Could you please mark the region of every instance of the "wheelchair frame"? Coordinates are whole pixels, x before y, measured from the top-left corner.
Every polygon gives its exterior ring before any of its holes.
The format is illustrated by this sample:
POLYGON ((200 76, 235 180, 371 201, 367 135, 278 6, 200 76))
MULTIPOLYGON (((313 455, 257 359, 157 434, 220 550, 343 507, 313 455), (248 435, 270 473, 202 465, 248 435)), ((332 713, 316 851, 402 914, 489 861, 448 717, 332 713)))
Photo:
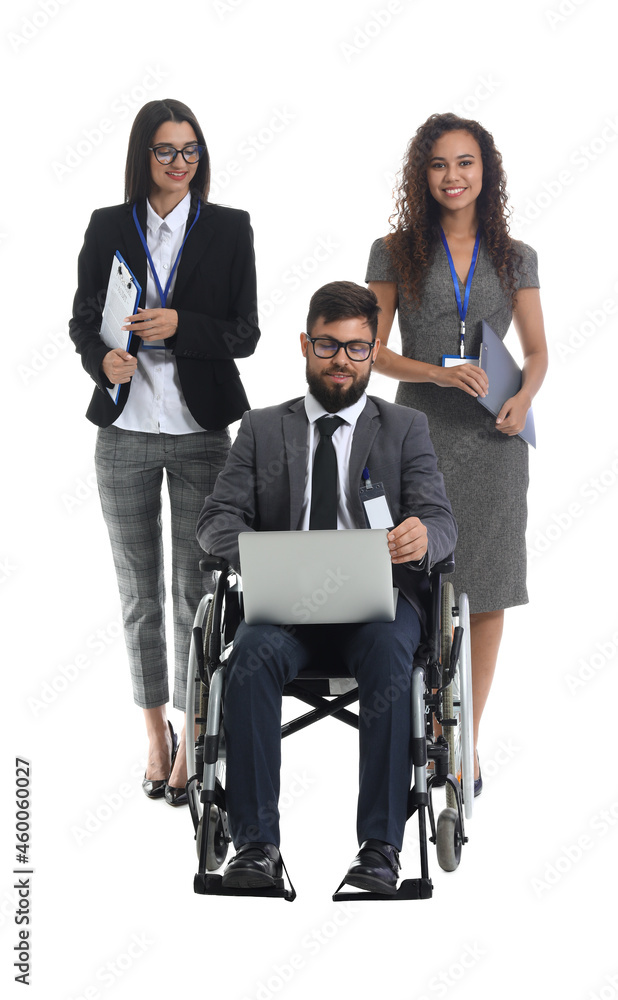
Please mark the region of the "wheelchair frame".
MULTIPOLYGON (((470 639, 468 598, 460 594, 458 607, 452 604, 452 584, 442 585, 442 576, 453 571, 455 562, 451 556, 433 567, 429 575, 429 632, 417 650, 413 663, 411 686, 413 784, 408 795, 407 819, 418 814, 421 878, 403 879, 394 895, 362 891, 342 891, 343 881, 332 897, 334 901, 347 900, 429 899, 433 892, 428 863, 426 810, 429 816, 432 843, 436 843, 439 865, 445 870, 454 870, 459 864, 462 845, 467 842, 463 817, 471 818, 474 791, 470 639), (450 804, 435 821, 433 790, 445 786, 450 804), (450 727, 456 738, 447 740, 443 732, 434 736, 434 720, 443 731, 450 727), (446 622, 447 632, 452 621, 451 636, 441 634, 446 622), (427 764, 433 762, 433 772, 428 777, 427 764), (450 714, 445 716, 445 702, 450 714)), ((277 897, 293 901, 296 890, 283 888, 253 889, 223 888, 221 875, 210 874, 223 864, 231 838, 227 823, 223 774, 225 749, 222 731, 222 706, 226 664, 233 645, 233 636, 242 614, 242 593, 240 580, 223 559, 207 556, 200 563, 201 570, 218 572, 214 593, 204 595, 196 612, 189 655, 187 693, 187 720, 195 716, 201 732, 195 743, 187 738, 187 795, 197 843, 199 863, 193 890, 199 894, 277 897), (199 679, 200 705, 196 706, 196 686, 199 679)), ((346 676, 353 688, 337 695, 330 694, 330 681, 342 677, 311 668, 302 672, 283 691, 310 706, 310 711, 282 725, 282 738, 331 715, 358 730, 359 716, 347 708, 359 699, 354 679, 346 676)))

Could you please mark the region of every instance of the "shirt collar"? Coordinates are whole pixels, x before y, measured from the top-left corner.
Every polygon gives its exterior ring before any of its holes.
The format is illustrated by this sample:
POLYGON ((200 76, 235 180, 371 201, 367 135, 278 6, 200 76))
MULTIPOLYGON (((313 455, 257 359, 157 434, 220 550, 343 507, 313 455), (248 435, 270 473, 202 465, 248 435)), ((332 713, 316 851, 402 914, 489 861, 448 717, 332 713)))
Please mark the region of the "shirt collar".
POLYGON ((191 202, 191 192, 188 192, 179 204, 163 219, 158 215, 147 199, 147 227, 155 236, 163 225, 172 233, 186 224, 189 214, 191 202))
MULTIPOLYGON (((368 398, 364 392, 360 399, 352 405, 341 409, 335 414, 328 414, 332 416, 337 415, 354 428, 357 421, 360 415, 364 409, 368 398)), ((310 423, 315 423, 316 420, 328 412, 315 398, 309 390, 306 394, 304 403, 307 416, 310 423)))

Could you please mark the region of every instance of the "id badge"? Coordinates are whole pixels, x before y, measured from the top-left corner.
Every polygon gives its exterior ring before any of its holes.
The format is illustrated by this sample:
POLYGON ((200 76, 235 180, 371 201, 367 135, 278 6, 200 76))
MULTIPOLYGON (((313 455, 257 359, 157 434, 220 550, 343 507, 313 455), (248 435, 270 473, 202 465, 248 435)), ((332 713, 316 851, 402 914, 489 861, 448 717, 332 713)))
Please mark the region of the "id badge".
POLYGON ((382 483, 376 483, 369 486, 361 487, 359 491, 364 510, 367 523, 369 528, 374 529, 385 529, 389 530, 393 528, 394 524, 387 501, 384 488, 382 483))
POLYGON ((462 358, 458 355, 442 355, 442 367, 452 367, 468 363, 476 366, 480 366, 480 358, 476 357, 466 356, 462 358))

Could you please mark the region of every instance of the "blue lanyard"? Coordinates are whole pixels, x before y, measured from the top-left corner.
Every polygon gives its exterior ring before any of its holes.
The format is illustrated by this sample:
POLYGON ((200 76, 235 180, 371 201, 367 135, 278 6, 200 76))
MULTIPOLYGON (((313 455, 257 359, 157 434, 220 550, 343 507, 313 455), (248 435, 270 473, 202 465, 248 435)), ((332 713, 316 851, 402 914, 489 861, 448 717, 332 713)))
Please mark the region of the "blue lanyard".
POLYGON ((467 314, 469 298, 472 280, 476 264, 480 242, 480 228, 477 232, 471 264, 466 283, 463 306, 459 289, 459 281, 455 269, 452 256, 444 233, 441 227, 440 231, 442 242, 446 252, 451 273, 457 304, 460 321, 460 357, 464 359, 465 353, 465 319, 467 314))
POLYGON ((185 236, 166 283, 165 289, 162 288, 147 242, 137 217, 136 205, 133 206, 133 218, 140 238, 146 254, 159 295, 161 303, 161 307, 165 308, 172 280, 174 275, 187 239, 192 229, 195 225, 199 217, 201 204, 198 199, 196 216, 191 226, 185 236))

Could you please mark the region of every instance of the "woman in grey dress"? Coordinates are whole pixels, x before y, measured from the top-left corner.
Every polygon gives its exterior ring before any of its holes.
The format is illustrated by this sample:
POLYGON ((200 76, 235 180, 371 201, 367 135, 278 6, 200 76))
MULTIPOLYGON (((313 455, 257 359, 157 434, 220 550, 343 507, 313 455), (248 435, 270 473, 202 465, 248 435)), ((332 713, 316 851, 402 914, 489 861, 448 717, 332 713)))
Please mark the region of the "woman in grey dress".
MULTIPOLYGON (((390 235, 373 243, 366 279, 382 307, 378 335, 382 343, 375 369, 400 381, 396 401, 427 413, 432 439, 459 528, 456 558, 455 593, 466 592, 470 598, 475 748, 480 719, 491 687, 502 633, 504 609, 527 602, 525 533, 528 474, 527 444, 517 435, 523 428, 531 401, 541 385, 548 365, 535 250, 508 236, 506 178, 492 136, 476 122, 447 114, 433 115, 418 129, 406 152, 390 235), (503 340, 512 318, 524 353, 522 387, 494 419, 475 399, 486 394, 488 377, 477 367, 483 318, 503 340), (397 311, 402 341, 402 356, 385 346, 397 311), (449 367, 442 362, 444 355, 456 356, 449 367)), ((477 754, 475 762, 475 795, 482 787, 477 754)))

